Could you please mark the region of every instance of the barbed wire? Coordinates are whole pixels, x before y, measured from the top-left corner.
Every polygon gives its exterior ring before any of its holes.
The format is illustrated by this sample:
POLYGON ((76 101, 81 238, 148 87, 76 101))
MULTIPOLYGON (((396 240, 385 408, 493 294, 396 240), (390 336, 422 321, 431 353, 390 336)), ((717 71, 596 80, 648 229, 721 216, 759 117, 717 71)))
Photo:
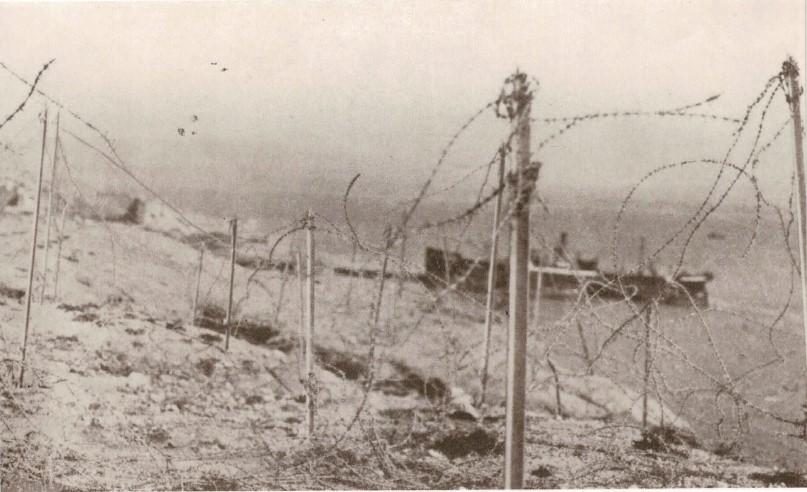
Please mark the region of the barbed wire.
MULTIPOLYGON (((744 116, 735 133, 735 137, 723 157, 718 173, 706 195, 699 205, 695 213, 691 215, 683 225, 654 251, 646 260, 646 262, 652 261, 662 252, 674 242, 693 222, 697 221, 703 211, 712 197, 724 173, 726 168, 725 164, 728 160, 732 152, 738 143, 744 129, 748 123, 752 111, 763 99, 775 82, 779 82, 782 74, 778 74, 768 79, 763 89, 747 107, 744 116)), ((772 100, 772 94, 768 100, 772 100)), ((775 90, 778 90, 778 84, 775 90)), ((764 120, 760 122, 761 126, 764 120)), ((676 269, 680 268, 679 264, 676 269)))
MULTIPOLYGON (((416 197, 412 202, 408 209, 404 211, 398 231, 405 230, 410 219, 424 198, 430 187, 441 166, 445 160, 450 150, 459 138, 471 125, 475 121, 487 110, 498 105, 498 100, 487 103, 470 117, 452 136, 442 150, 436 163, 432 168, 430 174, 421 187, 416 197)), ((397 237, 398 232, 394 233, 397 237)))
MULTIPOLYGON (((771 147, 789 123, 785 122, 768 141, 760 145, 766 116, 774 96, 782 87, 769 87, 748 107, 744 119, 723 119, 740 125, 734 141, 723 159, 691 159, 657 167, 639 180, 622 203, 614 226, 611 252, 615 266, 620 222, 637 189, 648 180, 669 170, 697 165, 718 165, 720 170, 707 198, 684 229, 693 226, 682 251, 683 255, 700 224, 722 204, 726 195, 740 179, 747 179, 753 188, 756 202, 753 232, 741 257, 748 255, 758 234, 762 207, 770 207, 776 211, 790 259, 790 290, 786 304, 769 324, 757 322, 767 333, 774 356, 737 371, 730 369, 706 315, 709 311, 701 308, 689 292, 673 278, 669 283, 686 295, 685 316, 694 319, 706 338, 707 353, 693 351, 673 335, 664 331, 658 316, 655 323, 645 322, 643 316, 649 309, 660 311, 661 295, 642 303, 623 281, 622 273, 611 280, 590 282, 578 276, 579 292, 558 321, 530 326, 531 341, 545 343, 539 353, 548 364, 551 359, 560 376, 591 375, 595 366, 599 369, 606 365, 616 380, 648 377, 646 390, 654 392, 664 418, 665 398, 673 404, 679 403, 678 418, 687 409, 690 398, 707 398, 718 419, 713 424, 718 436, 737 440, 744 427, 746 408, 784 424, 799 426, 805 422, 782 416, 753 401, 739 386, 753 375, 781 364, 785 359, 774 343, 774 329, 789 310, 795 286, 796 260, 788 244, 793 221, 793 177, 787 207, 789 218, 762 193, 754 173, 761 155, 771 147), (581 354, 561 337, 585 316, 596 321, 597 328, 606 331, 605 341, 595 344, 593 352, 581 354), (736 164, 728 159, 749 121, 751 111, 766 95, 770 96, 763 108, 753 145, 744 164, 736 164), (681 388, 673 388, 662 364, 680 361, 694 381, 681 388), (709 206, 721 178, 732 171, 736 173, 727 190, 719 194, 716 205, 709 206), (646 345, 654 358, 646 374, 639 370, 639 350, 646 345), (578 357, 584 361, 579 370, 564 367, 562 356, 578 357), (606 318, 611 309, 623 308, 628 310, 626 317, 613 322, 606 318), (617 289, 623 297, 610 302, 600 295, 608 289, 617 289), (734 435, 727 435, 725 430, 729 419, 735 422, 734 435), (644 329, 653 336, 647 342, 637 330, 644 329), (713 360, 720 366, 716 370, 708 365, 713 360), (628 357, 621 357, 620 350, 629 350, 628 357)), ((474 258, 450 280, 427 272, 418 274, 413 264, 390 254, 395 242, 413 232, 449 226, 468 221, 460 234, 463 239, 470 224, 484 206, 504 191, 498 185, 485 195, 494 159, 476 170, 487 169, 474 202, 458 214, 412 227, 408 223, 420 201, 444 190, 430 190, 430 185, 439 167, 462 132, 488 108, 490 104, 477 113, 453 135, 415 201, 403 216, 402 224, 395 229, 388 225, 382 245, 377 245, 360 236, 348 212, 348 197, 359 176, 352 179, 343 198, 346 227, 316 212, 317 231, 337 239, 339 243, 357 247, 371 258, 382 261, 376 294, 369 307, 369 340, 362 398, 344 436, 352 429, 364 409, 376 375, 375 366, 383 356, 381 349, 394 345, 383 340, 379 328, 387 269, 397 264, 402 275, 414 280, 435 304, 452 294, 471 308, 484 308, 483 304, 463 289, 463 285, 487 255, 474 258)), ((437 311, 433 317, 442 338, 444 360, 435 363, 453 364, 464 372, 479 343, 467 340, 456 341, 455 327, 437 311)), ((236 303, 236 313, 249 296, 250 286, 263 265, 271 264, 275 250, 281 242, 307 225, 298 219, 265 233, 262 240, 280 234, 270 247, 267 260, 261 259, 246 280, 245 297, 236 303)), ((632 116, 674 116, 701 117, 684 113, 712 101, 715 97, 659 115, 655 112, 621 112, 613 115, 632 116)), ((394 334, 406 340, 416 332, 429 314, 424 310, 411 325, 394 334)), ((589 118, 575 117, 552 119, 558 123, 574 123, 613 116, 594 112, 589 118)), ((228 259, 223 257, 220 269, 207 290, 203 306, 220 279, 228 259)), ((122 163, 113 148, 111 155, 100 149, 94 149, 113 165, 122 163)), ((497 228, 504 228, 513 213, 513 207, 508 205, 497 228)), ((537 364, 531 387, 546 385, 550 380, 539 376, 537 364)), ((200 232, 222 243, 227 241, 197 227, 200 232)), ((332 309, 341 303, 318 300, 332 309)), ((250 244, 245 252, 258 251, 258 244, 250 244)), ((452 189, 468 178, 464 176, 446 189, 452 189)), ((506 314, 496 313, 497 320, 505 320, 506 314)), ((105 224, 114 243, 112 228, 105 224)), ((124 173, 144 187, 135 176, 124 173)), ((548 123, 549 117, 533 120, 548 123)), ((239 452, 230 455, 234 459, 243 455, 239 452)), ((694 414, 692 420, 707 420, 694 414)), ((619 388, 631 387, 620 382, 619 388)), ((241 239, 255 241, 243 235, 241 239)))
POLYGON ((100 149, 80 137, 74 133, 66 129, 63 131, 104 158, 104 160, 133 180, 137 184, 177 215, 184 223, 214 241, 226 244, 226 242, 219 237, 207 231, 193 222, 181 211, 130 171, 126 166, 100 149))
POLYGON ((56 59, 52 59, 44 64, 37 73, 32 84, 30 84, 30 89, 19 105, 0 123, 0 129, 1 129, 18 114, 23 110, 33 94, 43 74, 56 59))
MULTIPOLYGON (((718 198, 715 204, 708 208, 698 220, 694 224, 682 247, 678 262, 675 268, 675 273, 679 272, 683 264, 688 246, 695 234, 711 214, 720 207, 741 177, 738 173, 718 198)), ((756 150, 763 130, 766 115, 775 95, 782 86, 780 77, 779 82, 772 92, 761 112, 760 120, 751 150, 745 162, 742 167, 744 171, 750 164, 755 159, 769 147, 764 147, 758 151, 756 150)), ((719 176, 715 181, 715 186, 720 178, 719 176)), ((721 165, 721 173, 725 167, 721 165)), ((728 153, 724 161, 728 158, 728 153)))

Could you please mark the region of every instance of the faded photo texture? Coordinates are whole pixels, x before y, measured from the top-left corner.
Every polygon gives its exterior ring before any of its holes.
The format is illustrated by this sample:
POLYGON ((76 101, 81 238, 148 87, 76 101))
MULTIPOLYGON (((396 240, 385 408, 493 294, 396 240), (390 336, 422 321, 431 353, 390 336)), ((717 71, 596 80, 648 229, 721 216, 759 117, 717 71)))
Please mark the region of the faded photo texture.
POLYGON ((807 357, 804 141, 805 4, 802 0, 610 1, 431 1, 331 2, 0 2, 0 485, 3 491, 401 489, 807 487, 807 357))

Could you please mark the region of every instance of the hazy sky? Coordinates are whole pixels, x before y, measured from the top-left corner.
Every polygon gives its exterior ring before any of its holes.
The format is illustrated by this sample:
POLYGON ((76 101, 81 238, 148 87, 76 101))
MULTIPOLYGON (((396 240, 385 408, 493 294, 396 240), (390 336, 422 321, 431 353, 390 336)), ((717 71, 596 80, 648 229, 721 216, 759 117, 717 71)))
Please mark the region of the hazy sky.
MULTIPOLYGON (((601 110, 674 108, 721 92, 721 99, 704 109, 738 117, 789 53, 804 66, 804 4, 803 0, 713 1, 562 1, 410 1, 350 2, 158 3, 0 4, 0 59, 30 79, 47 59, 56 58, 40 87, 109 132, 132 167, 158 186, 190 185, 234 190, 239 186, 290 189, 313 184, 340 192, 355 172, 365 172, 364 185, 385 192, 399 191, 423 180, 448 139, 467 117, 498 95, 503 79, 517 67, 539 80, 534 116, 560 116, 601 110)), ((621 123, 593 122, 559 139, 538 156, 545 163, 542 186, 621 189, 657 164, 693 157, 721 157, 732 128, 722 123, 643 119, 621 123)), ((490 158, 507 126, 487 113, 458 143, 440 178, 447 183, 490 158)), ((792 164, 789 133, 771 154, 769 177, 774 184, 786 179, 792 164)), ((1 72, 2 112, 15 106, 26 89, 1 72)), ((777 96, 769 125, 774 131, 786 117, 783 99, 777 96)), ((680 174, 670 188, 690 189, 688 180, 700 177, 680 174)), ((20 126, 0 136, 0 142, 23 131, 20 126)), ((552 130, 536 127, 534 141, 552 130)), ((79 147, 68 139, 69 150, 81 157, 79 147)), ((67 118, 65 127, 81 129, 67 118)))

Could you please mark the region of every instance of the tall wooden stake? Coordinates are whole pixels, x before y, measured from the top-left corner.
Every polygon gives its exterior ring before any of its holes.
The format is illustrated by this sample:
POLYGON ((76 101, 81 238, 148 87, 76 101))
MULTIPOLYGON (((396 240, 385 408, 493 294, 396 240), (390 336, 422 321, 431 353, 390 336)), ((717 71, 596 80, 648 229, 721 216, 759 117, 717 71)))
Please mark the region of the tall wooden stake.
POLYGON ((199 261, 196 281, 194 299, 193 297, 192 311, 191 324, 194 325, 196 321, 197 317, 198 304, 199 294, 200 287, 203 270, 204 250, 204 246, 201 246, 199 254, 199 261))
POLYGON ((62 247, 64 236, 64 232, 69 204, 65 203, 61 213, 61 217, 57 245, 57 255, 54 274, 53 297, 54 300, 58 300, 58 287, 60 268, 62 247))
POLYGON ((650 335, 653 310, 653 304, 649 304, 644 314, 645 339, 644 343, 645 347, 644 373, 643 392, 642 421, 642 430, 647 431, 648 399, 650 373, 652 365, 650 339, 650 335))
POLYGON ((509 297, 509 319, 507 349, 506 415, 504 488, 509 489, 522 489, 524 484, 525 383, 526 375, 526 355, 528 300, 527 293, 528 283, 529 233, 529 196, 537 174, 532 171, 530 163, 530 97, 525 74, 517 72, 512 78, 513 90, 511 97, 516 144, 516 167, 510 182, 511 193, 509 297))
POLYGON ((231 331, 233 298, 234 282, 235 269, 236 251, 237 225, 237 218, 230 219, 231 229, 231 261, 230 278, 228 298, 228 305, 226 317, 226 328, 225 351, 228 351, 231 331))
MULTIPOLYGON (((784 64, 784 70, 789 79, 790 91, 789 98, 794 131, 795 169, 797 177, 798 195, 798 217, 800 258, 802 293, 802 310, 805 345, 805 357, 807 362, 807 192, 805 188, 805 179, 803 145, 803 127, 800 102, 801 88, 798 67, 794 59, 790 56, 784 64)), ((807 438, 807 403, 805 407, 804 437, 807 438)))
MULTIPOLYGON (((399 276, 396 295, 396 299, 400 299, 402 297, 405 285, 406 273, 406 251, 407 235, 408 234, 404 233, 401 240, 400 253, 400 265, 398 273, 399 276)), ((355 256, 355 250, 356 246, 354 243, 354 254, 355 256)), ((397 308, 397 302, 393 305, 397 308)))
POLYGON ((450 287, 452 282, 451 262, 449 261, 451 260, 449 252, 447 237, 445 235, 442 237, 443 251, 443 255, 445 267, 445 276, 446 288, 450 287))
MULTIPOLYGON (((531 326, 538 318, 538 314, 540 311, 540 294, 542 289, 543 275, 540 269, 536 274, 535 292, 532 292, 532 278, 528 279, 528 322, 531 326)), ((531 274, 529 274, 531 278, 531 274)))
MULTIPOLYGON (((273 325, 277 326, 279 322, 280 315, 282 310, 285 291, 286 284, 288 280, 289 275, 288 275, 291 263, 291 259, 284 264, 282 272, 281 282, 280 286, 273 319, 273 325)), ((290 256, 291 258, 291 242, 289 247, 290 256)))
POLYGON ((314 228, 314 220, 313 213, 309 209, 306 220, 306 245, 307 249, 306 268, 306 296, 305 343, 306 349, 305 354, 306 384, 307 428, 309 437, 313 437, 315 430, 316 392, 316 377, 314 371, 314 348, 313 341, 314 337, 315 305, 315 290, 314 277, 315 249, 313 232, 314 228))
MULTIPOLYGON (((352 274, 348 279, 348 283, 346 296, 345 307, 349 311, 351 302, 352 292, 355 277, 352 274)), ((356 267, 356 263, 357 245, 355 241, 352 242, 351 266, 351 270, 355 272, 356 267)))
POLYGON ((300 310, 299 315, 298 338, 299 351, 298 352, 298 367, 300 380, 304 385, 306 380, 305 358, 306 348, 305 325, 306 313, 305 296, 305 286, 303 268, 302 254, 299 248, 296 252, 296 264, 298 277, 299 297, 299 302, 300 310))
POLYGON ((26 361, 27 346, 29 335, 33 283, 36 260, 39 215, 40 211, 43 174, 44 168, 45 148, 47 136, 48 116, 47 106, 44 112, 43 130, 41 152, 39 173, 37 189, 35 210, 33 216, 32 237, 29 270, 28 287, 26 293, 26 304, 23 345, 22 343, 21 365, 19 377, 19 387, 23 386, 26 361))
POLYGON ((483 362, 481 378, 481 385, 480 406, 485 403, 489 363, 493 316, 496 288, 496 280, 498 249, 498 236, 501 208, 504 191, 505 159, 505 149, 500 149, 499 171, 498 176, 499 190, 494 207, 493 229, 492 234, 488 276, 484 334, 484 343, 483 362))
POLYGON ((49 250, 53 209, 53 202, 55 187, 59 144, 60 112, 57 112, 55 136, 54 141, 54 147, 50 177, 48 196, 46 233, 45 246, 43 261, 43 276, 40 295, 40 303, 44 303, 47 280, 48 263, 49 255, 49 250))

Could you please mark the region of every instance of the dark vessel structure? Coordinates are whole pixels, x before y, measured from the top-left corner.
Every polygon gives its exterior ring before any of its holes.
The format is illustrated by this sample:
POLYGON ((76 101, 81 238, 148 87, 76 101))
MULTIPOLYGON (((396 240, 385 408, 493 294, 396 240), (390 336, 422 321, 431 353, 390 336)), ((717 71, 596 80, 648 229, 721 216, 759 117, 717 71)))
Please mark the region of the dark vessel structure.
MULTIPOLYGON (((637 302, 657 301, 661 303, 673 305, 693 305, 707 308, 709 303, 706 285, 714 277, 708 272, 693 274, 682 272, 672 277, 659 274, 652 265, 640 272, 626 273, 601 271, 597 259, 570 258, 566 244, 566 234, 562 233, 559 245, 553 250, 553 258, 546 260, 533 253, 529 266, 530 297, 534 298, 537 291, 545 298, 575 298, 583 292, 588 296, 606 299, 627 299, 637 302)), ((428 247, 425 254, 425 265, 426 273, 421 276, 421 281, 432 288, 443 288, 450 285, 462 292, 485 295, 486 291, 489 262, 483 260, 477 261, 463 257, 455 252, 428 247)), ((507 259, 496 262, 496 279, 495 286, 499 300, 506 299, 509 273, 509 265, 507 259)))

